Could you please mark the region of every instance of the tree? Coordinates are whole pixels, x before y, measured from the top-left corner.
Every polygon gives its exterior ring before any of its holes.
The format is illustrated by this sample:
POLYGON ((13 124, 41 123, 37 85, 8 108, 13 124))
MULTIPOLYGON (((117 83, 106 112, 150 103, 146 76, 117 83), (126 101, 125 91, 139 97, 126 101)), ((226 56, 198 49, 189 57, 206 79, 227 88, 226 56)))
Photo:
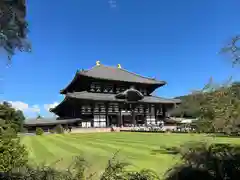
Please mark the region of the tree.
POLYGON ((31 50, 31 46, 27 39, 28 25, 25 18, 26 18, 26 4, 25 0, 1 0, 0 3, 0 47, 2 47, 7 51, 9 60, 11 60, 11 58, 15 53, 16 49, 20 50, 21 51, 29 51, 31 50))
POLYGON ((6 102, 3 102, 3 104, 0 104, 0 122, 1 127, 7 128, 5 127, 11 127, 15 129, 18 132, 23 130, 23 125, 25 118, 22 111, 18 110, 16 110, 13 108, 12 108, 10 104, 6 102))
POLYGON ((232 60, 232 64, 235 65, 240 63, 240 48, 238 42, 239 44, 240 39, 240 35, 236 35, 236 36, 232 38, 229 44, 223 48, 222 48, 221 52, 223 52, 225 54, 230 55, 230 59, 232 60))
POLYGON ((44 133, 43 129, 41 128, 36 128, 36 135, 43 135, 44 133))
POLYGON ((13 128, 8 127, 5 129, 1 127, 0 128, 0 172, 9 172, 16 168, 19 168, 26 165, 28 157, 27 152, 24 146, 22 144, 21 146, 20 140, 15 131, 13 128))
POLYGON ((224 180, 231 179, 233 180, 238 178, 240 174, 240 147, 235 145, 235 146, 228 144, 211 144, 211 145, 201 142, 189 143, 185 144, 178 149, 178 154, 180 154, 181 159, 180 164, 178 164, 169 170, 166 174, 166 180, 186 180, 195 179, 200 180, 204 179, 209 180, 224 180))
POLYGON ((206 103, 201 103, 200 107, 201 111, 200 121, 198 122, 197 123, 198 127, 204 127, 200 125, 203 124, 205 125, 208 124, 208 130, 211 129, 215 132, 223 132, 228 134, 239 131, 240 121, 240 98, 239 94, 240 88, 239 83, 233 83, 230 87, 225 85, 223 86, 219 86, 218 90, 209 86, 210 90, 204 93, 202 93, 203 101, 206 103))

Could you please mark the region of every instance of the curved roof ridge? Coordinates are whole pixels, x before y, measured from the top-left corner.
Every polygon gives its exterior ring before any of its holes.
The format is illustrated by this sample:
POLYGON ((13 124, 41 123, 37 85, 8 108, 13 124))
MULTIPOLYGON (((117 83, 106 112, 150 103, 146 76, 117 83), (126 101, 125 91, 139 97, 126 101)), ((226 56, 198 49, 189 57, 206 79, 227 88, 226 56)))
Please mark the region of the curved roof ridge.
POLYGON ((140 77, 152 80, 154 80, 159 81, 157 79, 153 78, 152 78, 138 74, 139 73, 132 72, 123 68, 118 68, 118 69, 126 72, 140 77))
POLYGON ((92 68, 86 69, 84 69, 78 70, 78 74, 79 73, 83 72, 84 73, 89 71, 97 67, 102 66, 103 66, 101 63, 100 65, 96 65, 91 67, 92 68))
POLYGON ((105 68, 116 69, 121 70, 125 72, 129 73, 133 75, 140 76, 138 77, 145 78, 150 80, 154 80, 159 81, 157 79, 148 77, 146 76, 141 75, 137 73, 133 72, 121 67, 122 68, 120 68, 113 66, 101 64, 100 65, 96 65, 89 69, 90 70, 85 70, 88 71, 97 67, 102 66, 107 67, 105 68))
MULTIPOLYGON (((157 78, 153 78, 141 75, 137 73, 133 72, 130 71, 123 68, 119 68, 114 66, 99 64, 101 65, 96 65, 91 68, 87 70, 79 71, 79 75, 80 74, 88 76, 92 76, 87 74, 89 73, 93 70, 97 68, 106 68, 112 70, 118 70, 132 75, 135 76, 148 80, 153 81, 164 84, 166 84, 166 81, 155 79, 157 78)), ((100 77, 99 77, 100 79, 102 78, 100 77)))

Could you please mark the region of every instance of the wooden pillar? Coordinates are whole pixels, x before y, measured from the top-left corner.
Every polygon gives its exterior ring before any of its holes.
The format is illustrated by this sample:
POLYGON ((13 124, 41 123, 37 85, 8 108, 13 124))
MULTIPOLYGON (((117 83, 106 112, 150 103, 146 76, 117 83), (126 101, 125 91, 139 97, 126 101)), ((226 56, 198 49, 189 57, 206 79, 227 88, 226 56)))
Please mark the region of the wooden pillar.
POLYGON ((166 116, 166 107, 163 103, 162 106, 162 110, 163 120, 165 120, 166 116))
POLYGON ((123 125, 122 116, 122 112, 121 114, 122 108, 122 104, 120 103, 118 103, 118 111, 119 109, 118 118, 118 125, 121 127, 123 125))
POLYGON ((136 122, 135 111, 135 104, 131 104, 132 118, 133 125, 136 126, 136 122))
POLYGON ((147 119, 146 110, 146 106, 145 103, 143 107, 144 109, 144 123, 146 127, 147 125, 147 119))
POLYGON ((94 110, 95 104, 91 103, 91 112, 93 117, 91 121, 91 127, 94 127, 94 110))
POLYGON ((157 124, 157 104, 154 104, 154 112, 155 120, 155 124, 157 124))
POLYGON ((106 116, 106 127, 109 127, 109 123, 108 112, 108 106, 109 108, 108 103, 105 103, 105 110, 106 114, 105 112, 106 116))

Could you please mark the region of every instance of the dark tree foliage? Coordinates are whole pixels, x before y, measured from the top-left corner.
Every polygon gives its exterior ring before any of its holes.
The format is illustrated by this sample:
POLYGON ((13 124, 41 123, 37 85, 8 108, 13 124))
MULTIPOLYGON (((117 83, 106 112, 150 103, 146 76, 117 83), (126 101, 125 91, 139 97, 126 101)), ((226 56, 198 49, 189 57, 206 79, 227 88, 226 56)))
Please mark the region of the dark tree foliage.
POLYGON ((184 96, 178 98, 182 100, 182 104, 171 112, 170 111, 171 116, 190 118, 198 118, 198 121, 194 122, 195 126, 199 132, 223 132, 228 134, 233 133, 239 132, 240 120, 240 82, 235 82, 231 84, 215 85, 210 81, 202 91, 188 95, 184 96))
POLYGON ((97 179, 104 180, 156 180, 160 179, 158 175, 154 172, 146 169, 138 171, 130 171, 125 168, 129 165, 126 163, 120 162, 115 159, 117 157, 110 159, 104 171, 100 176, 96 176, 96 173, 87 173, 87 171, 90 166, 81 156, 77 156, 74 160, 71 166, 69 166, 66 170, 62 170, 58 169, 53 166, 46 166, 44 165, 35 167, 27 165, 21 167, 23 168, 14 169, 11 171, 2 175, 1 179, 12 180, 50 180, 93 180, 97 179))
POLYGON ((192 118, 198 118, 200 115, 200 106, 203 102, 203 94, 199 92, 197 93, 193 93, 185 96, 175 97, 183 102, 181 104, 170 112, 170 115, 175 117, 192 118))
POLYGON ((31 49, 30 43, 27 40, 28 25, 26 21, 26 4, 25 0, 1 0, 0 3, 0 46, 4 48, 7 51, 9 59, 9 61, 14 54, 16 50, 25 51, 30 51, 31 49))
POLYGON ((177 165, 171 169, 166 173, 166 180, 188 180, 192 179, 203 180, 201 179, 210 180, 232 180, 239 179, 240 171, 240 147, 235 145, 225 144, 214 144, 210 145, 205 143, 197 142, 192 143, 188 143, 180 148, 179 151, 182 160, 180 164, 177 165))
POLYGON ((223 49, 222 47, 222 52, 225 54, 229 55, 231 60, 232 60, 232 64, 235 65, 240 63, 240 35, 237 35, 231 39, 230 43, 228 43, 223 49))
POLYGON ((2 102, 4 103, 0 104, 0 123, 2 127, 4 127, 9 126, 13 128, 18 132, 23 130, 23 125, 25 118, 22 111, 18 110, 16 110, 13 108, 12 108, 10 104, 6 102, 2 102))

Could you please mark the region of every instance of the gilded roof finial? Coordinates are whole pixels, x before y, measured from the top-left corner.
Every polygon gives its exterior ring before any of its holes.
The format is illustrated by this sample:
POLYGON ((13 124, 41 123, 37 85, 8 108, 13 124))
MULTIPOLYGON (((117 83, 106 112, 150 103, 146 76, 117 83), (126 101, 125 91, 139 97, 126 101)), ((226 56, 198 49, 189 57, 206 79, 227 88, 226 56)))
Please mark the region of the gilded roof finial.
POLYGON ((98 59, 96 62, 97 67, 98 66, 100 65, 100 61, 98 59))
POLYGON ((121 69, 121 64, 118 64, 117 67, 121 69))

